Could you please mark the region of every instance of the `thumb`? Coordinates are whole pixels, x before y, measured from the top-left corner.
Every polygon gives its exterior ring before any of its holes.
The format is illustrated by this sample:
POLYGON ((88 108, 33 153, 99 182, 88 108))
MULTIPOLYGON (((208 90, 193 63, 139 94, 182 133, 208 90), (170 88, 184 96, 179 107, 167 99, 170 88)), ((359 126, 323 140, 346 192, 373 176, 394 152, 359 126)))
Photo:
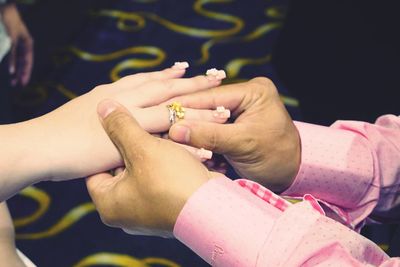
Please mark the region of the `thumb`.
POLYGON ((238 126, 234 124, 221 124, 209 122, 197 121, 181 121, 171 126, 169 133, 169 137, 176 142, 187 144, 199 148, 204 148, 220 154, 229 154, 234 151, 240 141, 238 132, 239 130, 238 126))
POLYGON ((97 111, 105 131, 120 153, 124 159, 126 167, 129 167, 136 158, 146 152, 146 148, 149 143, 153 141, 153 137, 143 130, 127 109, 117 102, 110 100, 104 100, 98 104, 97 111))

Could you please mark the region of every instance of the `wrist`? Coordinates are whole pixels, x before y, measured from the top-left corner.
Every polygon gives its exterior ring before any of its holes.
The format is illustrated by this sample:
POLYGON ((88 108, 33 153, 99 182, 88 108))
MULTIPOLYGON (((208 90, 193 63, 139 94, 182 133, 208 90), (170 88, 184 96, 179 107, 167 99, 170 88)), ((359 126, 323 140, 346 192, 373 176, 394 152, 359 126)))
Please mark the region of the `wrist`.
POLYGON ((71 101, 38 119, 40 126, 46 133, 46 137, 42 143, 46 145, 40 147, 41 152, 46 163, 41 169, 41 180, 46 179, 46 180, 59 181, 83 177, 122 166, 123 162, 118 151, 103 129, 97 115, 95 107, 97 102, 93 100, 90 94, 85 94, 71 101), (78 113, 77 110, 84 111, 78 113))
POLYGON ((43 145, 43 140, 46 140, 46 136, 47 132, 41 128, 38 119, 28 121, 14 124, 0 126, 0 140, 3 140, 1 154, 3 159, 0 163, 0 177, 1 181, 0 194, 0 199, 6 199, 25 187, 38 182, 47 176, 46 169, 47 160, 46 157, 45 149, 50 149, 43 145))

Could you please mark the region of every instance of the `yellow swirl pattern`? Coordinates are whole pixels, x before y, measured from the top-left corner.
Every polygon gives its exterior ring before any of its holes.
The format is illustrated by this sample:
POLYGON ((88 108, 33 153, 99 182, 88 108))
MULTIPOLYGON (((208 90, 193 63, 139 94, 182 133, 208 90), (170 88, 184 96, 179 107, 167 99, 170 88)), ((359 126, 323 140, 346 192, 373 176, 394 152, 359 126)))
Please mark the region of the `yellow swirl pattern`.
POLYGON ((79 96, 78 95, 65 87, 66 86, 59 84, 61 85, 56 85, 56 90, 66 97, 66 98, 70 100, 75 98, 79 96))
POLYGON ((270 53, 269 55, 259 58, 255 59, 247 58, 240 58, 234 59, 227 63, 225 67, 225 69, 229 78, 236 78, 243 67, 247 65, 261 65, 266 63, 270 61, 271 57, 270 53))
POLYGON ((58 222, 54 225, 48 229, 44 231, 35 233, 17 233, 16 236, 17 239, 27 239, 31 240, 51 237, 58 234, 71 226, 85 216, 95 211, 95 207, 94 207, 93 203, 89 202, 80 205, 74 208, 70 211, 58 222))
POLYGON ((139 15, 134 12, 127 12, 116 10, 100 10, 99 12, 94 14, 94 15, 107 17, 116 18, 117 20, 117 28, 122 31, 133 32, 133 31, 137 31, 144 28, 146 24, 146 22, 143 16, 139 15), (128 22, 133 22, 136 24, 132 25, 129 25, 128 22))
POLYGON ((109 17, 118 19, 117 26, 120 30, 127 31, 135 31, 144 28, 146 23, 144 19, 145 18, 149 19, 157 23, 174 32, 198 38, 211 38, 228 36, 233 35, 241 31, 244 26, 243 20, 235 16, 227 14, 215 12, 204 9, 203 5, 210 3, 228 3, 233 0, 198 0, 194 3, 193 8, 197 13, 209 18, 233 24, 231 28, 224 30, 204 29, 182 25, 176 23, 161 17, 154 13, 142 12, 127 12, 116 10, 102 10, 96 15, 109 17), (127 20, 136 23, 132 26, 128 25, 127 20))
POLYGON ((274 7, 270 7, 265 10, 265 15, 270 18, 277 19, 284 19, 285 17, 285 13, 286 9, 282 7, 276 6, 272 6, 274 7))
POLYGON ((201 47, 201 58, 195 62, 197 63, 195 64, 203 64, 207 62, 209 60, 210 56, 210 50, 214 45, 222 43, 227 44, 227 43, 244 42, 250 42, 255 40, 272 31, 281 27, 282 27, 282 23, 278 23, 275 22, 271 23, 267 23, 258 27, 252 32, 245 36, 241 37, 234 37, 222 39, 212 39, 204 43, 201 47))
POLYGON ((119 58, 133 54, 142 54, 155 57, 152 59, 142 59, 138 58, 132 59, 128 59, 124 60, 119 63, 111 70, 110 74, 110 78, 113 82, 121 78, 120 73, 128 69, 143 69, 148 68, 155 67, 159 65, 165 60, 166 56, 165 52, 159 48, 152 46, 135 46, 109 53, 105 54, 96 54, 87 52, 80 49, 76 47, 70 47, 68 50, 78 57, 82 59, 87 61, 98 62, 102 62, 114 60, 119 58))
POLYGON ((35 200, 38 204, 38 209, 35 211, 30 215, 21 218, 17 218, 13 220, 15 228, 19 228, 30 224, 36 221, 37 220, 46 213, 49 207, 51 200, 50 196, 44 191, 33 186, 31 186, 26 188, 19 193, 19 195, 35 200))
POLYGON ((125 266, 134 267, 148 267, 154 266, 177 267, 181 266, 171 261, 166 259, 153 257, 150 258, 138 259, 131 256, 121 254, 109 253, 95 253, 97 254, 90 255, 86 257, 72 267, 85 267, 103 265, 107 265, 125 267, 125 266))

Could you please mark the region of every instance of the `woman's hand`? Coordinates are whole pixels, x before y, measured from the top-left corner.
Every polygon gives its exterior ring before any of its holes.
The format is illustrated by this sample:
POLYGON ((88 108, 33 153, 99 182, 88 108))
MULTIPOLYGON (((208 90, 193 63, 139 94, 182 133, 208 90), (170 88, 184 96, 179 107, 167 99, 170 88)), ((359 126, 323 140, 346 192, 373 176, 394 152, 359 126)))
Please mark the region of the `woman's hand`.
MULTIPOLYGON (((82 177, 121 166, 123 162, 117 150, 104 131, 97 116, 96 111, 97 104, 105 98, 119 101, 128 108, 146 131, 158 133, 168 131, 170 126, 168 109, 164 104, 158 105, 173 97, 208 89, 219 85, 221 81, 218 77, 210 76, 199 76, 191 78, 178 79, 185 74, 185 69, 179 65, 158 72, 144 73, 128 76, 114 83, 99 86, 86 94, 76 98, 50 113, 30 121, 12 125, 0 126, 0 139, 2 143, 0 166, 0 199, 5 199, 30 184, 44 180, 64 180, 82 177)), ((222 123, 227 120, 214 115, 215 111, 186 109, 185 119, 204 120, 222 123)))

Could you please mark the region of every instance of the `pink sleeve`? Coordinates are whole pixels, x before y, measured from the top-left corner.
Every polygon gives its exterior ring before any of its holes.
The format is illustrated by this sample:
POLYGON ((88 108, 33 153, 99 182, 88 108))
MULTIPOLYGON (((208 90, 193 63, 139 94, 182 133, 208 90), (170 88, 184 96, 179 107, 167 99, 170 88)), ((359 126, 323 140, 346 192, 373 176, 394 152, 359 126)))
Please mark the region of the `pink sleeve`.
POLYGON ((200 188, 188 201, 181 212, 177 220, 174 230, 174 236, 190 248, 206 261, 211 264, 217 266, 254 266, 259 252, 271 230, 276 219, 280 216, 281 212, 272 206, 268 205, 227 178, 223 177, 211 180, 200 188), (250 231, 244 231, 244 229, 254 229, 250 231))
POLYGON ((359 227, 368 216, 372 219, 383 222, 400 220, 400 117, 392 115, 387 115, 379 118, 375 124, 352 121, 339 121, 330 127, 326 127, 299 122, 296 125, 300 135, 302 146, 302 160, 299 172, 292 185, 282 194, 287 196, 300 197, 307 193, 311 194, 327 205, 349 225, 355 228, 359 227))
POLYGON ((318 203, 310 196, 307 200, 294 205, 290 204, 281 210, 275 207, 276 199, 269 203, 263 200, 264 196, 261 192, 268 194, 268 189, 257 190, 257 196, 225 177, 221 177, 209 181, 193 194, 184 207, 177 220, 174 230, 174 236, 213 266, 227 266, 231 267, 246 266, 353 266, 400 266, 400 260, 395 258, 391 259, 375 244, 348 228, 324 216, 314 206, 318 203))

